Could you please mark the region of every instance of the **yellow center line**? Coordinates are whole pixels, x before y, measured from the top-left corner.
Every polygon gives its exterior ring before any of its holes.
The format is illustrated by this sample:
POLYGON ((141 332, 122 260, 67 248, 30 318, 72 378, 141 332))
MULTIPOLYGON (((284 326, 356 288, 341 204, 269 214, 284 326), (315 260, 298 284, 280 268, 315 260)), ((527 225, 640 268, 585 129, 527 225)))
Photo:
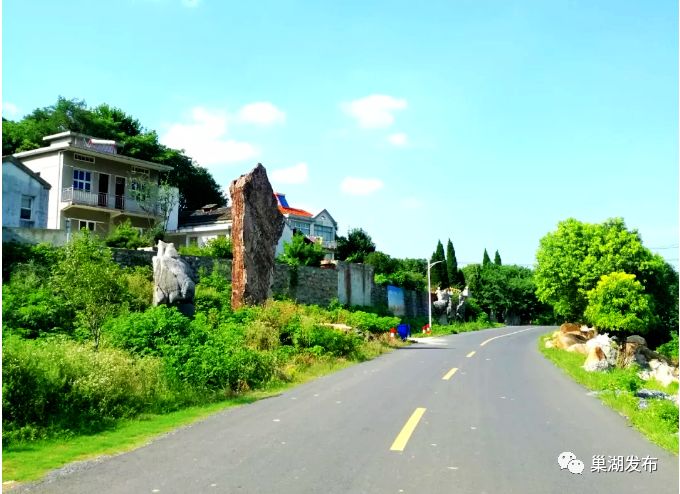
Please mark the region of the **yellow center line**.
POLYGON ((392 451, 403 451, 408 441, 426 410, 426 408, 417 408, 410 417, 394 441, 390 449, 392 451))
POLYGON ((457 372, 458 368, 453 368, 445 374, 442 378, 442 380, 448 380, 457 372))
POLYGON ((476 352, 477 351, 472 351, 466 355, 467 358, 471 358, 476 352))

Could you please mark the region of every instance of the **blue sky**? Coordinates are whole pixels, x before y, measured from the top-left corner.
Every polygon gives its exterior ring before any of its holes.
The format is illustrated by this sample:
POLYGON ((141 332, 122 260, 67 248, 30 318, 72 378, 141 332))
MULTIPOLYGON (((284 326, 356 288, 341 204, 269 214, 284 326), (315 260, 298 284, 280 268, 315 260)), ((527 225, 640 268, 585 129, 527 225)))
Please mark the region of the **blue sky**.
POLYGON ((459 263, 481 262, 484 248, 499 251, 505 263, 533 265, 539 239, 567 217, 595 223, 618 215, 641 233, 644 243, 678 266, 678 14, 676 1, 569 0, 315 1, 122 0, 114 2, 4 0, 3 5, 2 95, 3 117, 17 119, 36 108, 55 104, 58 95, 117 106, 158 132, 163 143, 186 150, 224 186, 259 162, 264 163, 275 190, 286 193, 290 205, 316 212, 327 208, 343 232, 358 226, 369 232, 379 249, 395 257, 430 257, 438 240, 452 239, 459 263))

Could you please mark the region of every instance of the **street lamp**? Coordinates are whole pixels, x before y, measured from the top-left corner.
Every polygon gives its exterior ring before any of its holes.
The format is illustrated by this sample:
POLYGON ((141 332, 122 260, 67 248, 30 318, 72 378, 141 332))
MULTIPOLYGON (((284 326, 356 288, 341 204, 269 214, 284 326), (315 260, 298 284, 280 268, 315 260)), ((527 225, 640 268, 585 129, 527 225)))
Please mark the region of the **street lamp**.
POLYGON ((432 263, 428 263, 427 275, 428 283, 428 329, 431 330, 431 311, 432 307, 431 294, 431 284, 430 271, 433 266, 444 261, 440 260, 432 263))

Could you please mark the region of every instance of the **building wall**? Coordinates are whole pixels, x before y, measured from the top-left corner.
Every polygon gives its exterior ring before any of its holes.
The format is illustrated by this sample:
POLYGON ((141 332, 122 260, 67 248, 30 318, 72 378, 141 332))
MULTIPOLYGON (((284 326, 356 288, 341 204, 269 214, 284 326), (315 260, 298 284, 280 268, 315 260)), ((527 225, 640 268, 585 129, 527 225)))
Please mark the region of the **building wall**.
POLYGON ((60 164, 61 156, 61 151, 56 151, 47 155, 35 156, 27 156, 20 159, 23 164, 34 172, 39 173, 41 177, 51 185, 48 202, 49 202, 46 227, 49 229, 57 229, 61 228, 59 214, 61 195, 61 168, 60 164))
POLYGON ((20 215, 22 196, 26 195, 33 197, 32 214, 33 228, 47 228, 49 196, 49 191, 36 179, 9 161, 9 163, 3 163, 2 172, 2 225, 9 227, 22 227, 22 221, 20 215))
POLYGON ((338 298, 341 304, 345 304, 353 306, 372 306, 372 290, 374 286, 374 269, 371 265, 357 264, 352 264, 344 262, 337 262, 337 268, 338 298))
POLYGON ((34 244, 43 243, 48 243, 57 246, 61 246, 67 243, 67 232, 64 230, 60 230, 36 228, 12 228, 3 226, 2 231, 2 242, 14 242, 34 244))

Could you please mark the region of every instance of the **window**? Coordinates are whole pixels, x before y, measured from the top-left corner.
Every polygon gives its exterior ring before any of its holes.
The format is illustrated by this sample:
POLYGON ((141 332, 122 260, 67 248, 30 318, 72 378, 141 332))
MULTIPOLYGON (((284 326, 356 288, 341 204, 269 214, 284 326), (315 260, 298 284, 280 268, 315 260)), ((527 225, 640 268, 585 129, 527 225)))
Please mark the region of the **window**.
POLYGON ((310 224, 305 222, 295 220, 291 220, 291 227, 297 230, 306 235, 310 235, 310 224))
POLYGON ((73 172, 73 190, 84 190, 89 192, 91 189, 91 172, 89 171, 74 169, 73 172))
POLYGON ((134 166, 133 166, 131 170, 130 191, 132 196, 136 201, 143 202, 149 198, 150 174, 150 170, 134 166))
POLYGON ((329 242, 333 240, 333 228, 328 226, 314 225, 314 235, 318 237, 322 237, 324 241, 329 242))
POLYGON ((21 201, 20 218, 22 220, 32 220, 32 211, 34 198, 32 196, 22 195, 21 201))
POLYGON ((85 229, 94 232, 96 228, 96 222, 92 221, 84 220, 77 220, 78 225, 78 229, 79 231, 83 229, 85 229))
POLYGON ((78 153, 74 153, 74 158, 75 160, 89 163, 93 163, 95 162, 95 158, 90 156, 83 155, 78 153))

